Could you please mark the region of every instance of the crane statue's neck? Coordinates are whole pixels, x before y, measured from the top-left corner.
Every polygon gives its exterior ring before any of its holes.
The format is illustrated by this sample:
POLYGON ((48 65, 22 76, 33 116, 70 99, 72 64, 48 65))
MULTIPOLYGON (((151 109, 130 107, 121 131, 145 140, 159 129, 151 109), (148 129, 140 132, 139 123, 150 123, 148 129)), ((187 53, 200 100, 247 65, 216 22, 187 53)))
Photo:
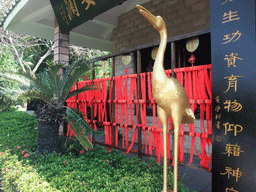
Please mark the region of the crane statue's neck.
POLYGON ((164 54, 166 49, 167 41, 167 29, 160 31, 160 44, 158 50, 158 52, 154 63, 153 74, 153 85, 154 83, 154 82, 164 80, 169 77, 165 74, 164 67, 164 54))

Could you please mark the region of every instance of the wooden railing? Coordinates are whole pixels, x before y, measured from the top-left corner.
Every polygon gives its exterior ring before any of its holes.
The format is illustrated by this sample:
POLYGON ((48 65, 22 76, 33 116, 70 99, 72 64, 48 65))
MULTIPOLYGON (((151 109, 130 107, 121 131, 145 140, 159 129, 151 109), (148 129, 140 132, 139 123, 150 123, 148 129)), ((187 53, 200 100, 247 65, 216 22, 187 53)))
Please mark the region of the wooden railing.
MULTIPOLYGON (((145 73, 141 73, 141 62, 140 50, 134 52, 134 60, 137 60, 137 74, 132 74, 119 76, 115 76, 115 57, 118 55, 111 55, 89 61, 94 62, 105 59, 112 58, 112 68, 113 66, 112 76, 104 79, 97 79, 78 82, 73 88, 91 84, 98 84, 103 88, 98 90, 84 92, 67 100, 67 105, 78 109, 85 112, 85 117, 93 128, 103 127, 105 132, 105 142, 100 142, 94 139, 94 143, 104 145, 109 148, 115 148, 128 153, 136 153, 139 157, 148 156, 157 157, 159 161, 163 155, 162 150, 162 132, 159 119, 156 114, 156 104, 152 95, 152 87, 151 83, 152 77, 152 72, 145 73), (152 122, 145 121, 147 120, 146 112, 147 106, 151 106, 153 115, 152 122), (121 137, 121 141, 118 142, 118 131, 122 132, 121 137), (92 113, 89 119, 88 110, 92 113), (136 141, 137 148, 134 147, 136 141), (132 135, 132 139, 128 137, 132 135)), ((207 155, 206 148, 207 143, 211 147, 212 139, 212 135, 211 114, 212 110, 211 75, 211 64, 198 66, 192 67, 178 68, 174 69, 177 78, 183 85, 188 95, 191 106, 193 111, 200 111, 200 131, 196 132, 194 124, 189 125, 189 131, 185 131, 183 124, 180 128, 180 149, 179 162, 184 164, 184 136, 191 136, 190 164, 192 163, 196 138, 200 138, 200 146, 195 146, 201 149, 197 154, 201 160, 201 167, 211 170, 211 156, 207 155)), ((170 138, 171 134, 169 134, 168 145, 168 159, 172 162, 171 155, 170 138)), ((170 76, 172 70, 166 70, 166 74, 170 76)), ((172 125, 169 118, 169 129, 172 130, 172 125)))

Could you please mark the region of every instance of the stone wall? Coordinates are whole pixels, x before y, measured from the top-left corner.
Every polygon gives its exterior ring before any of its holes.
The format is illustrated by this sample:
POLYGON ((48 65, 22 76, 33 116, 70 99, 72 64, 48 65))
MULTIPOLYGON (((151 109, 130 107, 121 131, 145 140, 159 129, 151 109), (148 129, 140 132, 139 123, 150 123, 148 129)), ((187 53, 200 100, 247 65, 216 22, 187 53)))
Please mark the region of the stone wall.
MULTIPOLYGON (((173 37, 210 28, 210 10, 209 0, 153 0, 141 5, 144 7, 156 16, 160 14, 163 18, 166 24, 168 32, 168 37, 173 37)), ((152 26, 139 12, 137 8, 135 8, 121 15, 118 19, 118 26, 114 29, 113 34, 114 49, 116 53, 117 52, 136 47, 142 45, 152 43, 159 41, 159 34, 152 26)))

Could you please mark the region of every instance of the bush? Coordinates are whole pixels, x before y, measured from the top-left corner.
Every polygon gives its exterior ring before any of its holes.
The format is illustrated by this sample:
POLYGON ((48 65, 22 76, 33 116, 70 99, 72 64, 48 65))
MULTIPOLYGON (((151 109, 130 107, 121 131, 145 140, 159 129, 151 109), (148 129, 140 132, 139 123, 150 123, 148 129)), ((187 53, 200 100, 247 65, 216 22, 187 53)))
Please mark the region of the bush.
MULTIPOLYGON (((2 177, 1 186, 4 191, 77 191, 131 191, 140 192, 161 191, 162 185, 162 166, 158 164, 155 160, 142 161, 137 157, 129 159, 124 154, 120 154, 117 150, 111 150, 111 153, 99 146, 94 146, 93 150, 88 151, 84 151, 80 144, 72 139, 68 141, 68 148, 66 154, 58 154, 56 153, 40 155, 35 153, 36 147, 36 122, 35 117, 24 112, 14 112, 10 113, 0 113, 0 140, 3 141, 0 145, 0 164, 1 170, 0 179, 2 177)), ((169 188, 172 188, 172 173, 168 169, 168 180, 169 188)), ((185 187, 182 180, 179 183, 179 190, 184 191, 189 191, 185 187)), ((63 143, 66 139, 62 137, 61 139, 63 143)))

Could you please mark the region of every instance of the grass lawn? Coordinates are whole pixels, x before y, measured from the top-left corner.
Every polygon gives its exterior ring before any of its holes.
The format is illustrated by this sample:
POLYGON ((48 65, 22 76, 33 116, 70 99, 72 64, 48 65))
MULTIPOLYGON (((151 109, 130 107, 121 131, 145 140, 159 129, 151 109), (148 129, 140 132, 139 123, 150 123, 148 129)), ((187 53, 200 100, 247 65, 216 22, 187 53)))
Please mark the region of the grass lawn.
MULTIPOLYGON (((115 150, 111 150, 111 153, 101 147, 95 145, 93 149, 89 151, 84 151, 81 145, 73 140, 68 141, 68 148, 65 154, 56 154, 56 153, 40 155, 35 153, 37 147, 36 143, 37 135, 37 125, 35 117, 24 112, 11 112, 7 113, 0 113, 0 181, 0 189, 6 192, 13 192, 20 191, 24 192, 59 191, 70 191, 75 192, 84 191, 107 191, 105 192, 115 191, 140 192, 161 191, 163 178, 162 165, 157 164, 155 160, 141 161, 138 157, 129 159, 124 155, 115 150)), ((172 173, 168 169, 168 180, 169 188, 172 188, 172 173)), ((188 192, 182 181, 179 181, 179 190, 183 192, 188 192)), ((65 140, 63 136, 62 140, 63 144, 65 140)))

